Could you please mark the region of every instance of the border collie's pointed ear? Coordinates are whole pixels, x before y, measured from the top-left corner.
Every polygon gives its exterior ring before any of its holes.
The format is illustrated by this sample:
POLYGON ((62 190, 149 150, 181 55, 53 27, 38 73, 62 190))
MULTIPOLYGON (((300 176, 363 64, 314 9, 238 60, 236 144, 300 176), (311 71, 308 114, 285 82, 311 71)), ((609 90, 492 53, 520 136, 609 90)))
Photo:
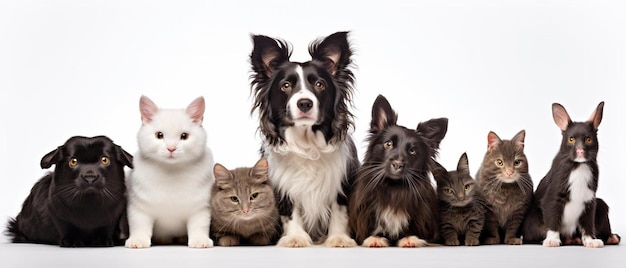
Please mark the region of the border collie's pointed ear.
POLYGON ((491 131, 488 134, 488 151, 490 152, 494 150, 501 142, 501 140, 497 134, 495 132, 491 131))
POLYGON ((289 60, 291 53, 291 49, 289 45, 286 41, 277 39, 262 35, 250 35, 253 43, 253 48, 250 59, 254 72, 266 78, 270 77, 275 69, 282 63, 289 60))
POLYGON ((561 104, 557 103, 553 103, 552 106, 552 110, 553 118, 556 124, 562 131, 566 130, 568 125, 572 123, 572 121, 569 115, 566 110, 561 104))
POLYGON ((382 95, 378 95, 373 105, 372 112, 372 119, 370 127, 370 132, 377 133, 383 130, 389 126, 396 125, 397 119, 397 115, 391 106, 386 98, 382 95))
POLYGON ((416 129, 416 132, 426 138, 428 142, 432 149, 437 150, 441 142, 445 136, 447 132, 448 122, 448 118, 436 118, 438 119, 433 119, 423 122, 419 123, 416 129))
POLYGON ((597 129, 598 128, 600 124, 602 119, 603 113, 604 102, 603 101, 599 103, 597 107, 594 111, 590 117, 588 121, 592 123, 595 129, 597 129))
POLYGON ((152 121, 153 116, 157 113, 159 109, 157 105, 150 99, 142 94, 139 105, 142 122, 144 124, 146 124, 152 121))
POLYGON ((312 42, 309 47, 309 52, 312 57, 312 59, 321 61, 325 63, 327 68, 332 75, 336 75, 338 71, 347 67, 351 62, 352 51, 348 39, 349 32, 345 31, 343 32, 336 32, 323 39, 312 42))
POLYGON ((58 148, 44 155, 40 162, 40 165, 42 169, 46 169, 51 167, 54 164, 58 164, 60 157, 60 155, 64 147, 65 146, 59 146, 58 148))
POLYGON ((203 97, 202 96, 197 98, 190 103, 186 109, 186 113, 191 117, 194 123, 198 125, 202 125, 204 112, 205 110, 205 101, 203 97))

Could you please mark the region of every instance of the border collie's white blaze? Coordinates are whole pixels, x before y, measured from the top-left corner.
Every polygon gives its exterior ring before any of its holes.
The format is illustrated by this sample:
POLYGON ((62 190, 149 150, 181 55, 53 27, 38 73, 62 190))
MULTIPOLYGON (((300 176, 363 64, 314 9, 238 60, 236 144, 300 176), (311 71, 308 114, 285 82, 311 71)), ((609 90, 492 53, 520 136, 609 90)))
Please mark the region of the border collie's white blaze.
POLYGON ((345 187, 354 176, 359 163, 355 145, 350 136, 349 130, 353 125, 352 114, 348 109, 351 103, 353 75, 349 67, 352 53, 347 40, 348 32, 339 32, 314 42, 308 47, 313 60, 301 63, 290 61, 291 49, 285 41, 259 35, 252 36, 254 47, 250 56, 253 72, 251 86, 255 97, 253 109, 259 112, 259 129, 264 139, 262 150, 269 163, 269 178, 278 195, 284 233, 277 245, 291 247, 304 247, 316 242, 324 242, 327 247, 349 247, 357 245, 349 236, 347 212, 345 187))

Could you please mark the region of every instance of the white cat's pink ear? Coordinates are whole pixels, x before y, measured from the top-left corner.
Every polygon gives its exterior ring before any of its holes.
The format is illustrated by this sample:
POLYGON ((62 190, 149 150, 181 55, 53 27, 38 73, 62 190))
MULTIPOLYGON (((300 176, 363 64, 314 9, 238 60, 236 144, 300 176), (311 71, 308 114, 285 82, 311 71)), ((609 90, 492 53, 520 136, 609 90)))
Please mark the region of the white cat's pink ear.
POLYGON ((524 147, 525 134, 525 130, 522 130, 519 132, 513 137, 512 142, 517 146, 521 147, 522 150, 524 147))
POLYGON ((232 175, 230 171, 227 168, 220 164, 215 164, 213 170, 213 171, 215 178, 215 182, 218 187, 222 188, 224 185, 229 183, 232 179, 232 175))
POLYGON ((139 103, 141 118, 143 123, 145 124, 151 122, 153 117, 158 111, 158 106, 151 100, 147 97, 142 95, 140 99, 140 103, 139 103))
POLYGON ((203 120, 203 117, 205 109, 205 101, 203 97, 199 97, 192 101, 186 109, 187 114, 192 118, 193 122, 199 125, 201 125, 203 120))
POLYGON ((250 172, 251 174, 250 175, 258 179, 258 183, 260 183, 266 181, 268 176, 268 162, 265 158, 261 158, 254 166, 251 170, 250 172))
POLYGON ((495 132, 491 131, 490 131, 488 135, 488 151, 490 152, 494 150, 501 142, 501 140, 495 132))
POLYGON ((565 131, 570 123, 572 123, 571 119, 564 107, 560 104, 558 103, 553 103, 552 106, 552 111, 554 120, 557 126, 563 131, 565 131))
POLYGON ((603 114, 603 110, 604 102, 600 102, 597 107, 594 111, 590 117, 588 121, 592 123, 595 129, 597 129, 599 126, 601 122, 603 114))

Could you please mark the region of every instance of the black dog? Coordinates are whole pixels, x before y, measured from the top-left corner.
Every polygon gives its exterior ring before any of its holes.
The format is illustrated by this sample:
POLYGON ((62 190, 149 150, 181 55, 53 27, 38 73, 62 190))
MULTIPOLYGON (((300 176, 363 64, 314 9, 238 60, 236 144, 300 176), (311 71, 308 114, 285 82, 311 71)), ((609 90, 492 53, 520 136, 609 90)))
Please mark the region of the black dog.
POLYGON ((52 164, 56 165, 54 172, 50 172, 36 183, 24 203, 21 211, 15 219, 9 219, 7 233, 14 243, 38 243, 59 245, 63 247, 102 246, 112 246, 121 244, 127 231, 125 216, 126 202, 124 176, 124 166, 132 167, 132 156, 105 136, 99 136, 91 138, 74 136, 70 138, 66 143, 44 156, 41 161, 41 168, 50 168, 52 164))

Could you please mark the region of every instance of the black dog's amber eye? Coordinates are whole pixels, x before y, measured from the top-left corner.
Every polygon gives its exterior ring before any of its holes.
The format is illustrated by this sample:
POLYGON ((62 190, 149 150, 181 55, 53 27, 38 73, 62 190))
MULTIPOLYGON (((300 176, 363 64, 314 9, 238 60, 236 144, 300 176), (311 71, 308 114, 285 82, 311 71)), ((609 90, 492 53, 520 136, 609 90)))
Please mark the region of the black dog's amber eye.
POLYGON ((290 90, 291 86, 292 85, 288 82, 286 82, 282 84, 281 89, 282 91, 286 91, 290 90))
POLYGON ((69 166, 72 167, 76 167, 78 164, 78 160, 75 158, 71 158, 69 162, 69 166))
POLYGON ((325 84, 323 82, 319 81, 318 80, 315 84, 315 89, 319 91, 321 91, 325 90, 325 84))
POLYGON ((589 137, 586 138, 586 143, 588 144, 592 144, 593 143, 593 139, 589 137))
POLYGON ((384 148, 386 149, 390 149, 393 148, 393 142, 391 141, 386 141, 384 144, 384 148))
POLYGON ((180 137, 181 140, 187 140, 189 136, 189 134, 187 133, 182 133, 180 137))
POLYGON ((238 197, 234 196, 231 196, 230 198, 232 202, 239 203, 239 201, 238 197))
POLYGON ((104 156, 102 156, 100 161, 102 165, 107 166, 110 164, 110 159, 108 157, 104 156))
POLYGON ((569 141, 568 139, 569 144, 574 144, 575 142, 575 138, 573 137, 569 137, 569 141))
POLYGON ((161 132, 157 132, 156 134, 155 132, 155 137, 158 139, 162 139, 164 138, 164 134, 161 132))

